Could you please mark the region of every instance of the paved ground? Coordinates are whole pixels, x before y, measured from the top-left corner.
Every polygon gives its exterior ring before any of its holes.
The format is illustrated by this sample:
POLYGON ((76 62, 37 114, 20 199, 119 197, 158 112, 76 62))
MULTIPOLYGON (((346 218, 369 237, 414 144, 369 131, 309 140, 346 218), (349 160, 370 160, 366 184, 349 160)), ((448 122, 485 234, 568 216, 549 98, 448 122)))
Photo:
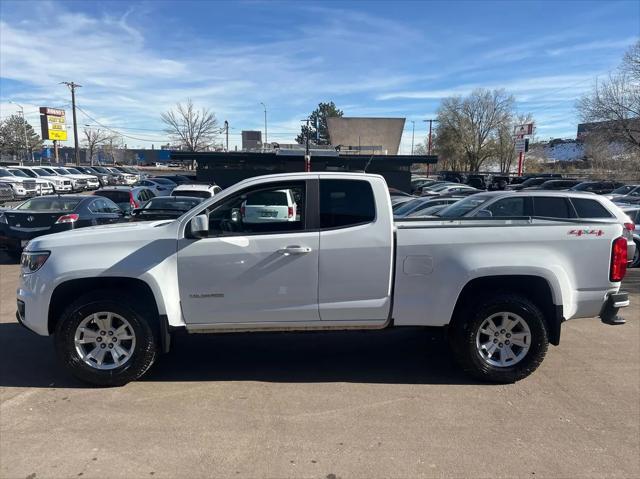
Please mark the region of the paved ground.
POLYGON ((23 330, 14 320, 14 293, 18 268, 0 259, 0 341, 0 475, 5 478, 82 477, 112 478, 151 477, 313 477, 317 478, 386 477, 640 477, 640 270, 633 271, 624 287, 634 292, 626 326, 611 327, 594 320, 573 321, 563 327, 561 347, 551 349, 541 368, 529 379, 507 386, 478 384, 458 372, 437 335, 408 331, 182 337, 144 380, 118 389, 88 388, 68 377, 55 363, 50 341, 23 330))

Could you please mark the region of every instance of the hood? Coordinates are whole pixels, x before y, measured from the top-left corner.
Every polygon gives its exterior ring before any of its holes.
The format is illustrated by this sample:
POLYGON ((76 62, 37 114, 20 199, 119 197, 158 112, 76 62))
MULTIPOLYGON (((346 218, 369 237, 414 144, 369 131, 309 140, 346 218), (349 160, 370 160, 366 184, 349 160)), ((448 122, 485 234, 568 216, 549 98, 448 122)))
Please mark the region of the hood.
POLYGON ((161 239, 177 239, 178 221, 172 221, 162 220, 160 221, 129 223, 121 223, 74 229, 59 233, 37 237, 29 243, 28 250, 50 250, 58 248, 75 248, 83 246, 90 246, 98 252, 102 249, 125 244, 129 241, 133 243, 148 242, 161 239))
POLYGON ((12 176, 2 176, 4 177, 0 177, 0 181, 1 180, 6 183, 23 183, 26 181, 31 181, 36 182, 38 181, 34 178, 27 178, 12 176))

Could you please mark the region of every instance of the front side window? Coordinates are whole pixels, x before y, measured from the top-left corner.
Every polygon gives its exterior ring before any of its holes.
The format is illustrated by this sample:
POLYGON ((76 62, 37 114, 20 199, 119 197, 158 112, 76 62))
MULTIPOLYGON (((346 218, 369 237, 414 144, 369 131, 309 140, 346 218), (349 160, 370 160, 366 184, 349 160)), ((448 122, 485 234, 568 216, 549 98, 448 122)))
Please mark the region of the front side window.
POLYGON ((209 236, 217 236, 281 233, 305 230, 305 200, 306 190, 304 181, 303 182, 281 183, 242 192, 224 200, 213 208, 209 214, 209 236))
POLYGON ((320 180, 320 228, 336 228, 353 226, 374 221, 376 216, 374 195, 370 183, 360 180, 320 180))

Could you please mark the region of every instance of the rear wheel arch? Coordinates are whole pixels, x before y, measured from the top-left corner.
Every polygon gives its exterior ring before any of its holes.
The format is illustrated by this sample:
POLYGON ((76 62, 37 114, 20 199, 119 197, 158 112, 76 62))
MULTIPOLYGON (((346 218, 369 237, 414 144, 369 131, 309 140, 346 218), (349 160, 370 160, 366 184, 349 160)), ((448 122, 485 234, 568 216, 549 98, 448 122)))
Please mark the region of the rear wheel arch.
POLYGON ((497 275, 477 278, 472 279, 462 288, 455 305, 450 325, 452 330, 461 322, 465 321, 469 309, 481 302, 487 297, 500 293, 516 294, 528 299, 538 307, 543 313, 549 335, 549 343, 559 345, 561 325, 563 318, 562 306, 556 306, 554 299, 554 293, 551 285, 547 279, 540 276, 530 275, 497 275))

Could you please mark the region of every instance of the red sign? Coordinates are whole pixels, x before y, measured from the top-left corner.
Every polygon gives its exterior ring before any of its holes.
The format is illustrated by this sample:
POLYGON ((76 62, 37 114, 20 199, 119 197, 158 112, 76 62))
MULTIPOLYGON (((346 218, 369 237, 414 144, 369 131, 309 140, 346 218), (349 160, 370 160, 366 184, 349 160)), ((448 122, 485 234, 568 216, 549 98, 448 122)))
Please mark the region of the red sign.
POLYGON ((514 135, 518 137, 521 137, 534 134, 533 133, 533 123, 527 123, 529 124, 517 125, 514 129, 514 135))

